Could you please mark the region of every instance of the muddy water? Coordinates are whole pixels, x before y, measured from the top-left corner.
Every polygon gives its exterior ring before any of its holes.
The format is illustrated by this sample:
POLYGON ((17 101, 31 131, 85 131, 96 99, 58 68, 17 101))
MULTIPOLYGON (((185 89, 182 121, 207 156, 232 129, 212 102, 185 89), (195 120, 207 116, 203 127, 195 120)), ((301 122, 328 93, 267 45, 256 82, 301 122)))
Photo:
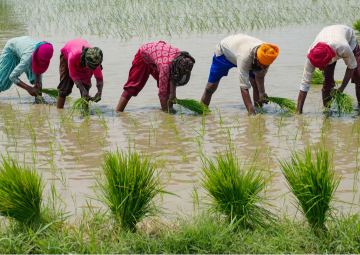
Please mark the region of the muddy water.
MULTIPOLYGON (((104 79, 105 85, 102 101, 93 105, 99 110, 100 115, 93 111, 89 118, 78 116, 69 118, 67 109, 59 110, 53 105, 36 105, 26 93, 13 87, 8 91, 0 94, 0 152, 18 156, 20 160, 24 160, 30 165, 35 165, 48 182, 47 191, 53 182, 64 199, 68 211, 75 212, 90 206, 97 208, 103 205, 89 198, 93 196, 94 176, 99 175, 103 151, 107 150, 135 148, 153 157, 162 173, 167 190, 179 196, 166 196, 158 202, 171 213, 191 213, 193 209, 191 193, 195 187, 202 198, 207 199, 200 186, 199 177, 201 173, 199 150, 209 155, 217 151, 224 151, 231 141, 237 148, 238 155, 243 159, 251 160, 260 149, 259 160, 269 163, 269 168, 276 173, 266 193, 279 208, 287 208, 290 212, 294 212, 286 186, 277 163, 277 158, 288 156, 291 149, 300 149, 309 144, 323 143, 334 152, 335 165, 338 173, 342 175, 342 180, 336 197, 345 201, 358 203, 357 181, 354 182, 358 154, 360 125, 359 119, 356 115, 338 118, 335 113, 326 119, 321 108, 321 86, 312 86, 305 104, 304 115, 300 116, 288 115, 271 105, 266 105, 261 116, 249 119, 241 97, 236 69, 232 69, 227 77, 223 78, 211 102, 212 113, 205 117, 205 125, 202 125, 202 117, 190 115, 189 113, 168 115, 161 111, 157 94, 156 82, 151 78, 138 97, 132 98, 125 112, 120 114, 114 112, 134 56, 140 45, 149 41, 163 40, 182 50, 188 51, 197 59, 189 85, 178 89, 177 98, 191 98, 200 100, 208 77, 214 46, 227 35, 208 34, 201 36, 185 36, 181 38, 155 38, 141 41, 134 39, 129 42, 114 41, 90 36, 84 37, 91 45, 101 47, 104 52, 104 79)), ((297 99, 306 53, 310 45, 323 26, 318 25, 309 27, 291 27, 262 31, 247 31, 248 34, 279 46, 281 53, 266 75, 266 91, 268 95, 297 99)), ((33 36, 40 40, 47 40, 54 45, 55 55, 48 70, 43 79, 43 87, 56 88, 59 80, 58 70, 60 50, 69 38, 44 36, 33 36)), ((341 80, 345 71, 344 61, 339 61, 335 75, 336 80, 341 80)), ((350 84, 345 92, 355 97, 354 85, 350 84)), ((74 89, 72 99, 79 98, 78 90, 74 89)), ((96 88, 93 88, 91 94, 95 94, 96 88)), ((337 204, 349 208, 349 205, 337 204)))

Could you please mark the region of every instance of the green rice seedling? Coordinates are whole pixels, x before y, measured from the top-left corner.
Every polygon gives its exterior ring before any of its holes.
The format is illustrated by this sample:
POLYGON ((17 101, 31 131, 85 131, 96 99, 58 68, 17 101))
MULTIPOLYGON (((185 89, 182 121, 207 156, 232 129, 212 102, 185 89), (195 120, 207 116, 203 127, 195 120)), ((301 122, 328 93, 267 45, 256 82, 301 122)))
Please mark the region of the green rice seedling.
POLYGON ((42 89, 41 92, 51 97, 52 98, 57 99, 58 97, 59 91, 56 89, 42 89))
POLYGON ((351 114, 354 110, 354 105, 356 102, 357 101, 348 95, 342 92, 336 92, 338 93, 334 93, 330 102, 328 103, 327 108, 334 104, 336 107, 338 111, 338 115, 341 116, 342 113, 351 114))
POLYGON ((91 104, 88 100, 88 98, 84 97, 82 97, 80 98, 76 100, 75 100, 70 108, 70 112, 71 114, 76 112, 80 112, 84 111, 85 108, 91 104))
POLYGON ((306 219, 313 230, 318 236, 327 231, 325 224, 331 215, 333 209, 331 204, 334 200, 334 196, 341 180, 341 176, 336 175, 332 156, 326 148, 309 146, 300 152, 293 152, 289 160, 283 159, 279 160, 280 167, 286 179, 288 188, 294 195, 296 199, 294 204, 306 219), (314 148, 314 157, 312 152, 314 148))
POLYGON ((182 99, 184 100, 179 99, 175 99, 174 102, 175 103, 184 108, 187 110, 192 111, 198 114, 209 113, 211 112, 209 108, 205 105, 202 103, 192 99, 182 99))
POLYGON ((102 166, 105 178, 97 178, 96 182, 99 187, 100 193, 99 200, 106 204, 121 227, 123 229, 132 231, 136 231, 136 224, 147 217, 155 215, 158 210, 155 205, 154 200, 156 196, 162 193, 166 193, 154 166, 151 162, 148 156, 144 155, 140 156, 136 151, 127 153, 116 151, 114 152, 106 152, 104 156, 104 162, 102 166))
POLYGON ((312 81, 310 82, 313 84, 323 84, 323 75, 322 71, 321 71, 317 69, 314 72, 312 81))
POLYGON ((353 25, 354 30, 357 30, 358 34, 360 34, 360 19, 356 21, 353 25))
POLYGON ((288 110, 288 112, 292 113, 296 113, 297 109, 297 107, 294 101, 289 99, 277 97, 268 97, 267 100, 271 103, 277 104, 279 107, 284 108, 288 110))
POLYGON ((20 222, 29 224, 33 222, 41 220, 41 209, 43 192, 45 185, 42 175, 37 173, 35 169, 27 166, 20 166, 15 159, 9 158, 1 157, 2 160, 0 168, 0 215, 10 217, 20 222))
POLYGON ((259 152, 257 151, 254 159, 249 168, 239 160, 235 149, 230 146, 224 153, 218 152, 216 156, 211 159, 201 154, 203 177, 199 177, 202 181, 201 186, 207 191, 211 206, 217 211, 226 216, 229 223, 235 220, 243 227, 254 227, 258 226, 263 227, 267 226, 269 222, 274 222, 275 218, 274 214, 263 207, 268 204, 263 193, 266 187, 267 182, 271 180, 272 176, 270 172, 265 170, 265 167, 260 165, 258 158, 259 152))

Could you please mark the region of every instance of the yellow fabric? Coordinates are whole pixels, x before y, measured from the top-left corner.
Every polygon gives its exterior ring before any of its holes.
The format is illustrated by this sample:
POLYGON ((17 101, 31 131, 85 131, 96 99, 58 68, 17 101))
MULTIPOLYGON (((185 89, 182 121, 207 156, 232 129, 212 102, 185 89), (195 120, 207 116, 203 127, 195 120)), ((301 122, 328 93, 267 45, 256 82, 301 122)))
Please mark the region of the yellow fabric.
POLYGON ((275 60, 279 53, 279 49, 277 46, 269 44, 262 44, 259 48, 257 52, 257 56, 260 63, 267 66, 272 64, 274 60, 275 60))

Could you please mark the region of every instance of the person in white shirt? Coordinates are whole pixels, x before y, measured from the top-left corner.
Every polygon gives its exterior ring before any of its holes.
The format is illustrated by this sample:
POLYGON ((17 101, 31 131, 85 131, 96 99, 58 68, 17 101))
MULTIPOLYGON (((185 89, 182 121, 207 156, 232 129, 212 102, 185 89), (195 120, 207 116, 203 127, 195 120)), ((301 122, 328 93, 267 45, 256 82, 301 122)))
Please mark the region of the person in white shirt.
POLYGON ((230 68, 237 67, 239 75, 240 87, 244 103, 250 115, 256 115, 248 89, 253 88, 253 98, 255 105, 262 106, 262 103, 266 103, 267 94, 265 93, 264 78, 270 66, 279 54, 279 50, 277 46, 267 44, 256 38, 243 34, 238 34, 236 35, 228 36, 219 43, 214 49, 215 53, 210 71, 209 79, 201 100, 207 107, 210 103, 212 95, 216 90, 220 81, 223 76, 227 76, 230 68))
POLYGON ((356 84, 356 94, 358 102, 360 102, 360 54, 359 45, 356 39, 353 29, 344 25, 332 25, 324 28, 318 35, 308 51, 307 59, 305 65, 302 82, 301 81, 297 108, 300 115, 303 110, 303 106, 308 92, 310 88, 314 72, 316 68, 319 68, 323 73, 324 78, 322 92, 323 105, 326 106, 332 97, 332 93, 343 92, 351 78, 351 82, 356 84), (338 59, 343 59, 347 67, 343 81, 338 90, 333 90, 335 85, 334 74, 336 64, 338 59))

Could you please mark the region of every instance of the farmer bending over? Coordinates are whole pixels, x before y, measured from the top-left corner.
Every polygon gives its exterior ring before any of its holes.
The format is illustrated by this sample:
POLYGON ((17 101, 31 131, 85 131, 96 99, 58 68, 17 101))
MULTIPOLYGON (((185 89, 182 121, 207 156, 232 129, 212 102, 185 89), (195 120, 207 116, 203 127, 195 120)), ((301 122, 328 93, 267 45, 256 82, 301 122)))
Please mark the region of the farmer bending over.
POLYGON ((305 66, 298 99, 298 113, 302 113, 304 102, 311 85, 311 82, 315 68, 319 68, 323 73, 324 78, 322 92, 323 105, 326 106, 331 99, 332 98, 331 93, 335 85, 334 72, 337 60, 343 59, 347 67, 342 84, 338 90, 339 92, 343 92, 350 80, 356 84, 356 94, 358 102, 360 102, 360 54, 359 45, 354 34, 354 31, 349 27, 342 25, 332 25, 324 28, 317 36, 315 40, 309 49, 305 66))
POLYGON ((91 48, 91 47, 84 39, 75 39, 67 42, 61 50, 60 61, 60 83, 58 87, 59 93, 57 104, 57 108, 62 109, 64 105, 67 96, 71 94, 74 83, 80 91, 81 97, 89 97, 89 91, 91 87, 91 78, 94 73, 96 79, 98 92, 93 99, 97 102, 101 100, 101 96, 103 87, 103 81, 102 68, 101 64, 103 59, 103 54, 100 48, 96 47, 91 48))
POLYGON ((279 54, 279 48, 270 44, 266 44, 262 41, 256 38, 242 34, 229 36, 221 41, 214 49, 215 53, 210 71, 208 82, 201 100, 207 107, 210 103, 212 95, 216 90, 221 78, 228 75, 229 68, 237 67, 239 73, 240 87, 243 100, 248 111, 252 115, 256 115, 255 110, 250 97, 249 90, 252 86, 253 90, 253 99, 255 104, 261 107, 263 102, 266 102, 267 94, 265 93, 264 78, 270 66, 279 54))
POLYGON ((156 80, 159 91, 158 95, 159 97, 162 110, 165 111, 172 107, 172 100, 176 98, 176 87, 185 85, 188 83, 195 60, 188 52, 182 51, 169 45, 162 41, 142 45, 136 54, 131 67, 128 80, 124 87, 124 91, 119 101, 116 111, 123 112, 128 102, 133 96, 137 96, 139 92, 143 89, 150 75, 156 80))
POLYGON ((6 43, 0 58, 0 92, 7 90, 11 87, 13 83, 27 91, 32 96, 41 95, 42 83, 42 74, 48 69, 53 53, 53 47, 50 43, 38 41, 28 36, 13 38, 6 43), (22 73, 26 73, 28 79, 34 87, 28 85, 19 79, 22 73))

